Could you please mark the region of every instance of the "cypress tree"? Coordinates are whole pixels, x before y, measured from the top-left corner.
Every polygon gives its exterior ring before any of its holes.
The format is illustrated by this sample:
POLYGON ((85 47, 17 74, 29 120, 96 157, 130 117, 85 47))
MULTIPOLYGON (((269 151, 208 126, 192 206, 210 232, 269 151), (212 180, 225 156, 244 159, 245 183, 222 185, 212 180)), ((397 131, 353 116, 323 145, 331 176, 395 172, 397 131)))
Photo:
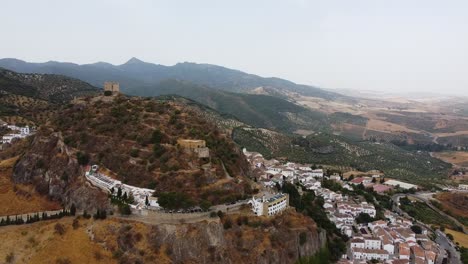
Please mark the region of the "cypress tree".
POLYGON ((122 191, 121 187, 119 187, 117 193, 117 198, 120 198, 122 195, 122 191))
POLYGON ((75 216, 76 212, 76 208, 74 203, 73 202, 70 208, 70 215, 75 216))

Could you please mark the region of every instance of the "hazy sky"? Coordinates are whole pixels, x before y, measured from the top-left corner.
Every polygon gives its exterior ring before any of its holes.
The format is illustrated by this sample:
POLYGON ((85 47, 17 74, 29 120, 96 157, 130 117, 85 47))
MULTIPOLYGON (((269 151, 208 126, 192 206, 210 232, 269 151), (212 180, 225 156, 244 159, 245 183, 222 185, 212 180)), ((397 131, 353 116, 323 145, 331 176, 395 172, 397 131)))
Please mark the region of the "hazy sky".
POLYGON ((100 61, 121 64, 133 56, 145 61, 169 65, 184 61, 216 64, 264 76, 277 76, 297 82, 329 88, 344 88, 393 91, 423 91, 468 94, 468 0, 462 0, 231 0, 170 0, 166 1, 148 0, 28 0, 1 0, 0 19, 0 57, 12 57, 37 62, 52 60, 85 63, 100 61))

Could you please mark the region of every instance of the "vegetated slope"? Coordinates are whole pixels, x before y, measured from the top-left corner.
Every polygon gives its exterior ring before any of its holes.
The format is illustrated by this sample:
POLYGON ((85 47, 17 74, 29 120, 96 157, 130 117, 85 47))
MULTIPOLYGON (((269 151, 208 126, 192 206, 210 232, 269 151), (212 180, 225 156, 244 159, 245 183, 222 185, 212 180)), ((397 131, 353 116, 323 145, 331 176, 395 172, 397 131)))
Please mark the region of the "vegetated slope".
POLYGON ((248 128, 238 128, 233 131, 233 139, 239 144, 252 151, 257 151, 263 154, 267 157, 286 157, 290 160, 300 162, 327 165, 336 165, 353 168, 363 171, 375 169, 382 170, 387 177, 395 178, 417 183, 423 185, 441 180, 447 177, 451 165, 431 157, 429 154, 423 152, 409 151, 404 150, 390 143, 381 143, 366 141, 353 141, 343 137, 322 133, 316 133, 305 138, 291 135, 287 135, 264 130, 248 128))
POLYGON ((98 89, 82 81, 63 76, 46 74, 47 75, 37 74, 26 74, 13 72, 5 69, 0 69, 0 117, 10 123, 40 123, 44 122, 50 117, 52 112, 56 109, 58 104, 62 104, 71 100, 75 97, 97 94, 98 89))
POLYGON ((4 93, 20 95, 31 97, 56 103, 61 103, 74 99, 72 98, 92 94, 96 94, 98 89, 87 83, 80 80, 58 75, 50 74, 30 74, 18 73, 3 69, 0 68, 0 90, 4 93))
POLYGON ((287 131, 291 132, 298 129, 323 130, 328 128, 327 117, 323 114, 319 112, 309 110, 286 100, 272 96, 247 94, 232 93, 213 89, 205 86, 201 86, 191 83, 174 80, 166 80, 153 87, 146 93, 138 93, 135 95, 145 95, 154 96, 166 94, 175 94, 189 98, 197 102, 210 107, 223 114, 226 114, 234 117, 246 124, 256 127, 261 127, 276 130, 287 131))
POLYGON ((281 215, 269 218, 235 215, 224 216, 221 222, 218 217, 202 222, 191 224, 164 224, 152 225, 110 218, 103 220, 87 219, 80 217, 76 220, 70 217, 55 220, 43 221, 28 225, 2 227, 0 238, 4 243, 0 249, 0 258, 5 260, 9 254, 16 263, 162 263, 270 263, 274 264, 285 263, 294 263, 301 257, 311 256, 325 246, 324 233, 320 233, 312 220, 289 210, 281 215))
POLYGON ((156 189, 157 193, 166 192, 186 193, 194 202, 206 201, 217 203, 235 200, 252 193, 247 180, 248 166, 240 151, 232 140, 213 124, 204 119, 199 113, 186 106, 182 100, 175 100, 168 97, 151 99, 131 98, 123 96, 112 98, 103 96, 93 98, 86 103, 71 105, 62 110, 53 123, 54 129, 62 133, 66 144, 90 159, 89 164, 100 164, 115 173, 117 178, 128 184, 156 189), (210 150, 210 158, 198 158, 197 154, 184 149, 177 144, 177 139, 204 139, 210 150))
POLYGON ((4 67, 18 72, 62 74, 83 80, 97 86, 102 86, 104 81, 109 80, 114 80, 120 82, 122 87, 122 91, 126 92, 131 90, 135 91, 135 87, 142 88, 157 84, 166 79, 175 79, 187 81, 195 83, 199 85, 205 85, 214 88, 234 92, 248 92, 259 87, 267 87, 275 90, 300 93, 309 96, 313 96, 327 99, 344 98, 346 97, 333 92, 323 90, 312 86, 300 85, 294 83, 280 78, 266 78, 236 70, 234 70, 219 66, 207 64, 185 63, 179 63, 173 66, 167 66, 148 63, 133 58, 124 64, 116 66, 108 63, 98 63, 82 65, 50 61, 45 63, 29 63, 15 59, 0 59, 0 67, 4 67))

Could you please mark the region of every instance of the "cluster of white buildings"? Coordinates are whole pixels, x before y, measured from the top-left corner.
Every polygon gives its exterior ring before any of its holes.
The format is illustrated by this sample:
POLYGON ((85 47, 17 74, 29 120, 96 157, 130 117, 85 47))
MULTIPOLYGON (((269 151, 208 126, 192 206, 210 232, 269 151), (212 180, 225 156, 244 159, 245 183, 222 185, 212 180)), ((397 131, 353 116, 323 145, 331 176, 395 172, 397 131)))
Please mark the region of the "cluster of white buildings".
POLYGON ((270 160, 266 160, 260 153, 252 152, 248 152, 245 148, 243 152, 253 169, 257 179, 266 187, 274 187, 278 182, 281 186, 284 180, 291 183, 300 182, 305 187, 310 190, 317 190, 321 185, 320 178, 324 178, 324 173, 323 169, 312 169, 312 165, 308 164, 300 164, 289 162, 283 164, 279 161, 274 159, 270 160))
POLYGON ((355 224, 355 220, 361 213, 365 213, 372 217, 376 217, 376 211, 375 206, 366 202, 357 202, 354 200, 349 198, 348 196, 337 193, 325 188, 320 188, 317 190, 315 190, 315 194, 322 197, 324 200, 324 208, 330 221, 334 223, 341 232, 351 238, 353 234, 353 227, 355 224))
POLYGON ((438 245, 427 237, 427 232, 424 228, 422 234, 416 234, 411 230, 412 222, 409 220, 398 216, 388 210, 385 214, 387 220, 381 220, 370 223, 366 226, 359 227, 359 232, 353 236, 349 243, 347 255, 347 260, 340 261, 343 263, 365 263, 370 260, 378 260, 382 263, 393 264, 434 264, 440 251, 438 245))
MULTIPOLYGON (((384 214, 386 220, 380 220, 365 224, 357 224, 356 219, 361 213, 365 213, 374 218, 376 217, 377 212, 374 205, 337 193, 325 188, 320 188, 314 192, 318 196, 322 196, 325 202, 323 206, 330 221, 332 221, 341 232, 349 237, 348 250, 345 258, 339 263, 366 263, 371 260, 376 260, 381 263, 394 264, 434 264, 437 256, 440 253, 438 245, 432 241, 427 236, 427 230, 423 229, 423 234, 416 234, 410 229, 413 225, 412 221, 387 210, 384 214)), ((362 179, 355 182, 354 184, 364 184, 362 179)))
POLYGON ((88 181, 93 185, 102 189, 107 192, 111 192, 113 189, 115 193, 119 188, 122 190, 122 194, 125 193, 134 197, 134 203, 130 204, 130 207, 137 209, 159 209, 160 207, 157 202, 157 198, 153 197, 154 190, 150 189, 142 188, 129 185, 125 184, 104 174, 98 172, 99 168, 96 164, 88 168, 87 168, 85 176, 88 181), (146 204, 147 200, 149 204, 146 204))
MULTIPOLYGON (((395 180, 380 182, 381 175, 376 174, 369 177, 359 177, 347 182, 342 180, 340 175, 325 176, 322 169, 312 169, 310 165, 297 164, 289 162, 284 164, 276 160, 265 160, 261 154, 253 152, 249 152, 244 149, 244 154, 254 170, 254 176, 266 187, 274 187, 277 183, 281 185, 283 181, 301 183, 306 189, 315 191, 316 196, 321 196, 324 200, 324 208, 328 217, 342 233, 350 237, 347 254, 339 263, 367 263, 372 260, 388 264, 435 264, 437 257, 441 251, 438 245, 427 237, 427 230, 423 229, 423 234, 416 234, 410 229, 413 225, 412 221, 389 211, 383 213, 386 219, 360 225, 356 223, 356 218, 362 213, 368 214, 371 218, 376 218, 377 212, 375 206, 355 197, 351 198, 346 195, 321 187, 322 178, 336 181, 344 188, 352 191, 356 186, 361 184, 379 193, 384 193, 398 187, 405 189, 417 189, 418 186, 395 180)), ((261 205, 265 200, 255 198, 249 203, 254 204, 253 209, 258 215, 262 215, 265 211, 261 205)))
POLYGON ((4 126, 11 130, 17 132, 15 133, 10 133, 3 136, 1 142, 3 143, 1 144, 11 143, 13 139, 18 138, 24 138, 30 135, 31 135, 32 132, 29 126, 21 127, 13 125, 7 125, 5 124, 4 126))

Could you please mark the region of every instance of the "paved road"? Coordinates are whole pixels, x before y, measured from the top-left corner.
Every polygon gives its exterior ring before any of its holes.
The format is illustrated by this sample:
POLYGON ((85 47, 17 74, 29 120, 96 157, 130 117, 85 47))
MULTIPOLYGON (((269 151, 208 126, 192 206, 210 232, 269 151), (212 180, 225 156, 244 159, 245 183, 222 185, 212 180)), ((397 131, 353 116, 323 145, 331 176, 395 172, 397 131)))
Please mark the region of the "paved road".
POLYGON ((449 219, 453 222, 466 234, 468 234, 468 230, 466 230, 465 226, 456 219, 453 217, 440 210, 436 207, 431 204, 433 203, 430 203, 430 199, 432 199, 432 194, 423 193, 421 194, 409 194, 408 196, 412 197, 419 200, 423 202, 429 207, 433 210, 437 212, 441 215, 449 219))
POLYGON ((450 253, 450 258, 448 259, 448 263, 451 264, 461 264, 460 255, 455 249, 455 245, 448 239, 444 233, 439 230, 436 230, 436 234, 437 236, 435 242, 440 245, 443 249, 450 253))

